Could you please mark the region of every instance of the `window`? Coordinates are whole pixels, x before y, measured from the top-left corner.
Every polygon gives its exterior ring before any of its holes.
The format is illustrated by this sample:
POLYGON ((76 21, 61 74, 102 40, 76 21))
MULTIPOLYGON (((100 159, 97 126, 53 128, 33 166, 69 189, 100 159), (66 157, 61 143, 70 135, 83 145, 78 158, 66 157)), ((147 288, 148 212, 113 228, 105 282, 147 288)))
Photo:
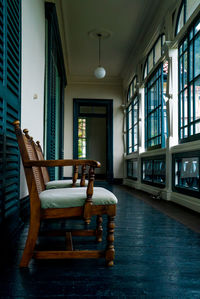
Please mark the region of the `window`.
POLYGON ((153 185, 158 185, 161 187, 165 187, 166 175, 166 169, 165 156, 158 156, 160 157, 147 158, 143 158, 142 161, 142 181, 145 183, 153 185))
POLYGON ((138 96, 136 92, 136 88, 137 78, 135 76, 129 87, 127 99, 127 101, 131 103, 128 106, 126 111, 127 121, 127 132, 126 130, 127 136, 127 154, 129 154, 138 150, 138 136, 139 116, 139 101, 138 96))
POLYGON ((81 159, 87 158, 86 157, 86 118, 79 118, 78 121, 78 158, 81 159))
POLYGON ((136 159, 132 159, 134 160, 127 160, 127 177, 133 179, 133 180, 137 180, 138 176, 138 160, 136 159))
POLYGON ((167 121, 166 102, 165 98, 166 90, 166 86, 168 70, 168 63, 166 62, 163 64, 162 62, 160 65, 148 80, 145 87, 145 145, 147 149, 151 149, 156 148, 165 147, 167 135, 167 121))
POLYGON ((173 155, 173 174, 174 172, 173 181, 173 187, 174 191, 186 194, 197 197, 200 197, 199 175, 199 172, 200 152, 198 151, 195 152, 179 153, 173 155))
POLYGON ((183 0, 179 10, 179 12, 177 20, 176 31, 176 35, 178 34, 189 18, 198 6, 200 4, 200 0, 183 0))
POLYGON ((179 67, 179 138, 180 142, 185 142, 196 139, 200 139, 200 18, 189 28, 187 35, 181 43, 180 43, 178 51, 179 67))
POLYGON ((145 79, 150 72, 153 68, 162 55, 162 47, 165 41, 165 36, 164 34, 160 36, 156 42, 147 56, 146 62, 144 68, 144 73, 143 78, 145 79))

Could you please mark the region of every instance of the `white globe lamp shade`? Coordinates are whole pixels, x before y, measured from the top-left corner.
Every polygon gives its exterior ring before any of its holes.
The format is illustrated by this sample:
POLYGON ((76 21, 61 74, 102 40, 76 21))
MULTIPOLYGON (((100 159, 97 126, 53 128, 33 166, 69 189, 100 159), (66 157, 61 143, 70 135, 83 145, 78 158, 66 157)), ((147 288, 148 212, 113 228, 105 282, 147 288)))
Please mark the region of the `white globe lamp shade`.
POLYGON ((106 73, 106 70, 102 67, 97 67, 94 72, 94 76, 95 75, 97 79, 101 79, 105 77, 106 73))

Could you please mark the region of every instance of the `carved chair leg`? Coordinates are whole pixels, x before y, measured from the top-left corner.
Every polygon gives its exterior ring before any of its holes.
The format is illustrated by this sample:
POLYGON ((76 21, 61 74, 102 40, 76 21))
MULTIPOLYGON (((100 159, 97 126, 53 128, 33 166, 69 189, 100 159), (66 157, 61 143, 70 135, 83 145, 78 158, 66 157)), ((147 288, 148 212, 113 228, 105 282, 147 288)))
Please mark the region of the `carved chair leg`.
POLYGON ((107 233, 107 240, 106 257, 106 262, 107 266, 113 266, 114 264, 114 257, 115 253, 114 246, 114 231, 115 225, 114 221, 115 217, 111 216, 108 216, 107 233))
POLYGON ((98 242, 102 242, 102 238, 103 230, 102 223, 103 221, 102 216, 98 215, 96 221, 96 241, 98 242))
POLYGON ((28 267, 28 265, 33 255, 34 250, 38 236, 40 225, 40 220, 38 219, 34 219, 34 221, 30 221, 30 225, 28 234, 25 247, 24 250, 21 260, 20 265, 20 267, 28 267))

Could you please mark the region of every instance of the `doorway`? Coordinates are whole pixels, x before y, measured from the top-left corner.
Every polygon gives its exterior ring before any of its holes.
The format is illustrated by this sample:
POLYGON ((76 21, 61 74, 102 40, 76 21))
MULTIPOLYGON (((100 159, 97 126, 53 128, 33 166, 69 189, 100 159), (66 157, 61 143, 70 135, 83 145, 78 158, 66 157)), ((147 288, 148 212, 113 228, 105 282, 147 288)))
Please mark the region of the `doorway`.
POLYGON ((74 99, 74 129, 73 133, 74 138, 73 147, 73 153, 74 159, 91 159, 99 161, 101 164, 101 168, 95 170, 96 178, 105 179, 109 181, 113 181, 113 100, 80 99, 74 99))

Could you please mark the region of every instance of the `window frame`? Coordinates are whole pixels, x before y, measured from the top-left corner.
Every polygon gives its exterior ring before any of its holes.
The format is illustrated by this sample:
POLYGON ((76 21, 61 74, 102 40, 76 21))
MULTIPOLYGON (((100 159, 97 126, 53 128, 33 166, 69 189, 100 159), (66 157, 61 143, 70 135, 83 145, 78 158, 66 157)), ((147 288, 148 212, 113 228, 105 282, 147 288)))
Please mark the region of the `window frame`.
MULTIPOLYGON (((179 144, 188 142, 198 140, 200 139, 200 133, 195 134, 191 134, 191 126, 194 126, 193 132, 195 132, 195 124, 200 123, 200 119, 191 121, 191 91, 190 89, 193 85, 193 90, 192 94, 193 102, 192 107, 193 117, 194 119, 195 107, 195 91, 194 87, 196 82, 200 79, 200 73, 195 76, 195 70, 194 66, 195 62, 194 56, 195 57, 194 45, 197 38, 200 37, 200 29, 196 34, 194 31, 197 24, 200 20, 200 13, 199 15, 195 18, 186 31, 184 36, 179 43, 178 48, 178 134, 179 144), (183 75, 181 80, 181 74, 180 69, 181 71, 180 59, 183 58, 184 53, 187 53, 187 78, 186 76, 187 84, 185 88, 183 85, 185 76, 183 75), (183 104, 185 99, 181 100, 181 95, 187 90, 187 125, 184 125, 184 119, 185 117, 183 104), (187 137, 181 137, 181 129, 184 135, 184 128, 187 128, 188 134, 187 132, 187 137), (181 113, 183 113, 183 124, 181 127, 181 113), (187 42, 186 50, 184 48, 184 43, 187 42), (191 31, 193 31, 193 35, 191 39, 190 37, 191 31), (192 66, 190 60, 192 52, 192 66), (191 65, 192 67, 192 77, 191 74, 191 65), (180 50, 181 46, 184 49, 180 50), (180 88, 182 84, 182 89, 180 88), (192 47, 192 50, 189 48, 192 47)), ((183 68, 184 66, 183 62, 182 64, 183 68)))
POLYGON ((190 196, 198 198, 200 198, 200 184, 199 187, 199 191, 192 190, 188 188, 177 186, 175 184, 176 175, 175 171, 176 163, 176 159, 190 158, 195 157, 199 158, 199 178, 200 176, 200 151, 192 151, 188 152, 174 153, 172 156, 172 191, 176 192, 190 196))
POLYGON ((141 160, 141 182, 145 184, 150 185, 161 188, 165 188, 166 186, 166 156, 164 155, 160 155, 156 156, 148 157, 143 157, 141 160), (160 161, 164 162, 165 166, 165 179, 164 183, 161 183, 155 182, 155 171, 154 164, 155 166, 155 161, 160 161), (144 174, 144 168, 143 170, 144 162, 147 161, 152 161, 152 181, 145 180, 143 176, 144 174))
POLYGON ((161 34, 160 34, 154 43, 150 51, 149 51, 144 64, 143 71, 143 80, 145 80, 148 76, 150 73, 154 68, 157 63, 162 56, 163 49, 162 48, 164 44, 165 40, 165 34, 163 33, 161 34), (155 63, 155 49, 157 44, 160 38, 161 40, 161 51, 160 56, 157 60, 155 63), (149 57, 152 52, 153 52, 153 64, 151 69, 149 69, 149 57), (145 76, 145 72, 146 70, 146 74, 145 76))
POLYGON ((126 109, 126 138, 127 144, 126 148, 127 154, 138 152, 139 144, 139 96, 137 90, 137 76, 134 76, 134 77, 129 86, 127 94, 127 103, 128 105, 126 109), (129 133, 131 130, 131 137, 132 141, 130 145, 129 133), (134 130, 136 126, 137 136, 135 139, 134 130), (131 125, 129 122, 129 113, 131 113, 131 125), (136 113, 136 122, 134 122, 135 116, 136 113), (137 106, 137 109, 134 109, 135 106, 137 106), (136 143, 135 141, 136 138, 136 143))
MULTIPOLYGON (((167 122, 166 125, 166 132, 164 132, 164 104, 163 100, 164 96, 163 89, 164 78, 163 69, 164 64, 165 63, 161 62, 151 75, 146 82, 145 87, 145 113, 144 117, 145 123, 145 148, 148 150, 152 150, 160 148, 165 148, 166 144, 166 140, 168 133, 167 126, 167 122), (148 113, 149 101, 149 93, 151 93, 151 89, 155 83, 159 85, 156 85, 157 103, 158 101, 158 103, 156 107, 149 112, 148 113), (159 128, 159 132, 156 136, 150 137, 150 116, 154 114, 153 113, 158 111, 158 116, 156 122, 156 127, 159 128), (155 144, 156 145, 149 145, 149 144, 153 139, 157 139, 160 138, 160 142, 155 144), (160 88, 161 85, 161 90, 160 88)), ((151 96, 150 99, 151 101, 151 96)))

